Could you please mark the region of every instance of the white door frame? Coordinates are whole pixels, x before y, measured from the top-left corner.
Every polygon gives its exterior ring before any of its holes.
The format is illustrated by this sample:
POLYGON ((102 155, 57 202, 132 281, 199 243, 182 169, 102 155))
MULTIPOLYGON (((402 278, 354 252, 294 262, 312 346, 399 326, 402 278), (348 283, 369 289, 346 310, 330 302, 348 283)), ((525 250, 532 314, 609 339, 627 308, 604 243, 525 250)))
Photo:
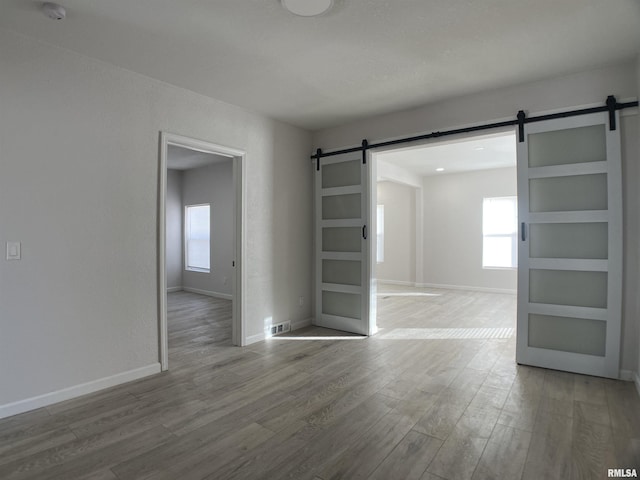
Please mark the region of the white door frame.
POLYGON ((245 275, 243 259, 244 245, 244 223, 246 218, 245 201, 245 194, 246 190, 243 171, 245 151, 167 132, 160 132, 159 178, 158 193, 158 229, 157 234, 158 256, 158 301, 159 353, 162 372, 168 370, 168 334, 167 311, 166 262, 166 199, 167 177, 167 158, 169 145, 181 147, 205 153, 217 154, 232 157, 235 204, 234 233, 234 258, 235 266, 232 270, 232 341, 234 345, 246 346, 246 331, 243 313, 245 311, 243 291, 245 275))

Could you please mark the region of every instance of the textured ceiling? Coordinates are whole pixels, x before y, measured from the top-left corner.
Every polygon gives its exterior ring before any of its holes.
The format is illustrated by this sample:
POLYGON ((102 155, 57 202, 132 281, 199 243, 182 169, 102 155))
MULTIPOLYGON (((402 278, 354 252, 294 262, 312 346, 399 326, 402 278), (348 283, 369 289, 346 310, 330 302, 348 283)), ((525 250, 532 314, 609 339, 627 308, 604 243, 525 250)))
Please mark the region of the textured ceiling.
POLYGON ((227 157, 220 155, 197 151, 173 145, 168 145, 167 154, 167 168, 174 170, 188 170, 225 161, 231 161, 231 157, 227 157))
POLYGON ((398 110, 464 94, 575 72, 631 59, 640 52, 640 1, 632 0, 336 0, 333 10, 319 18, 302 18, 286 12, 276 0, 59 0, 67 9, 67 18, 61 22, 47 19, 33 0, 4 0, 0 26, 238 106, 312 130, 340 124, 366 116, 398 110))

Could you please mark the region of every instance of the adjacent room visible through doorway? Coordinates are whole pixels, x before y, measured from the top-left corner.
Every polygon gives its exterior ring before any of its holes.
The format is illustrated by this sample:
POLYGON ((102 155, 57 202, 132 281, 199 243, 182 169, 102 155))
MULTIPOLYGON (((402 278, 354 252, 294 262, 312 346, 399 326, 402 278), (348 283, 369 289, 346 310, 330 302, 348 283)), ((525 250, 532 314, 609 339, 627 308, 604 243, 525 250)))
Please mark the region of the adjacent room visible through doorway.
POLYGON ((239 277, 236 273, 240 262, 240 244, 242 219, 238 217, 241 186, 240 167, 241 153, 196 140, 164 134, 161 161, 161 181, 163 195, 160 201, 161 222, 160 235, 160 327, 161 361, 165 371, 170 361, 181 365, 194 359, 217 353, 217 348, 242 344, 241 322, 239 316, 239 277))
POLYGON ((232 346, 232 272, 234 257, 234 198, 232 157, 197 151, 169 144, 167 159, 166 236, 167 317, 169 336, 169 355, 172 362, 194 354, 201 355, 208 347, 232 346))
POLYGON ((517 278, 517 201, 516 140, 513 131, 453 140, 377 153, 375 157, 377 169, 377 234, 376 238, 377 322, 380 336, 394 338, 434 339, 439 338, 515 338, 517 278))

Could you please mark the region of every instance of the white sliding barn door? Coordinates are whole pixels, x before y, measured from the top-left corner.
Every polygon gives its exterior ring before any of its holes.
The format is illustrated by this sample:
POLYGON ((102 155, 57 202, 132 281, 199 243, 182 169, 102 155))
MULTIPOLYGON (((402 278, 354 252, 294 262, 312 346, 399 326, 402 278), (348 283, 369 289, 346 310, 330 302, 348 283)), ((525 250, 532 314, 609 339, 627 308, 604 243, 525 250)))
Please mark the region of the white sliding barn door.
POLYGON ((370 334, 369 239, 377 233, 370 228, 369 183, 369 162, 363 164, 361 152, 321 158, 321 168, 315 174, 315 325, 365 335, 370 334))
POLYGON ((606 113, 543 121, 525 125, 525 141, 518 144, 518 188, 520 231, 519 249, 517 363, 591 375, 615 378, 619 376, 622 270, 622 230, 621 167, 619 130, 610 130, 606 113))

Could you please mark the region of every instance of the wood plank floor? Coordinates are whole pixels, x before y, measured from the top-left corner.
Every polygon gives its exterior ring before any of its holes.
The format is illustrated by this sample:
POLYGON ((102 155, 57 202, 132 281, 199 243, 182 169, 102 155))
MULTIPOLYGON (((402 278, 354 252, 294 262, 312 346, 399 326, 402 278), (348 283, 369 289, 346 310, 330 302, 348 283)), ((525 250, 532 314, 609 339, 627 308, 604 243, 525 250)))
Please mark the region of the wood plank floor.
POLYGON ((379 334, 369 339, 313 327, 243 348, 230 346, 230 302, 181 292, 169 295, 170 371, 162 374, 0 421, 0 479, 25 479, 103 480, 146 479, 357 479, 607 479, 607 468, 640 468, 640 401, 633 384, 515 365, 515 296, 456 291, 383 287, 379 293, 379 334))

